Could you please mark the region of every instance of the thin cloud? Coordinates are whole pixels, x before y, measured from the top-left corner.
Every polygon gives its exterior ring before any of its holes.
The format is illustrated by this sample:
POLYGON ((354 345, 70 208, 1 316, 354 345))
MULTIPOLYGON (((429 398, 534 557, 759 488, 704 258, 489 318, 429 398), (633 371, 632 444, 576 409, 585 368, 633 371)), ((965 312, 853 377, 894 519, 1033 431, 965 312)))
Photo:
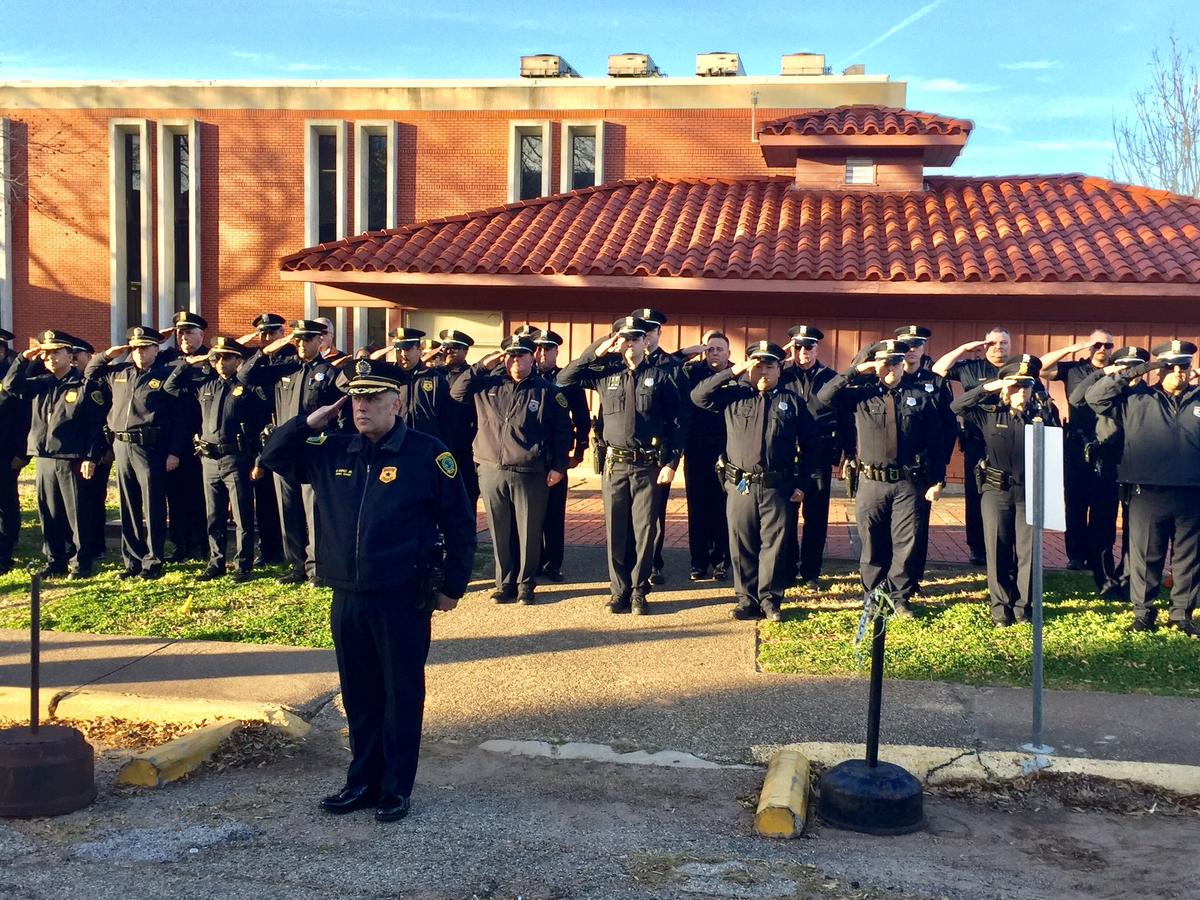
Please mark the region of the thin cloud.
POLYGON ((1075 139, 1077 140, 1057 140, 1017 141, 1018 146, 1025 148, 1046 152, 1071 152, 1083 150, 1098 150, 1111 151, 1115 149, 1114 142, 1107 140, 1075 139))
POLYGON ((999 85, 981 83, 965 82, 952 78, 935 78, 927 79, 914 77, 904 79, 915 89, 939 93, 985 93, 999 90, 999 85))
POLYGON ((867 52, 926 16, 940 6, 945 0, 933 0, 891 27, 882 34, 864 46, 851 53, 850 57, 860 57, 867 52))
POLYGON ((1062 63, 1060 60, 1030 60, 1000 64, 1000 68, 1007 70, 1020 71, 1038 71, 1052 69, 1061 67, 1062 63))

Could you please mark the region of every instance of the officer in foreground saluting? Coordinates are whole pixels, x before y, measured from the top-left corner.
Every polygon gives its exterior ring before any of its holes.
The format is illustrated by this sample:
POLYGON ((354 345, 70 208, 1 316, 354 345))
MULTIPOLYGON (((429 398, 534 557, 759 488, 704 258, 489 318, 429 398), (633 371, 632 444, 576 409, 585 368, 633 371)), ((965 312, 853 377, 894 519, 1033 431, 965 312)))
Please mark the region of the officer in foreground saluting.
POLYGON ((328 813, 341 814, 374 805, 377 821, 395 821, 407 815, 418 761, 425 689, 424 668, 430 642, 431 611, 454 609, 469 580, 475 543, 475 519, 454 457, 440 441, 409 428, 399 416, 403 370, 390 363, 358 359, 346 387, 356 434, 327 432, 347 398, 287 421, 270 436, 260 461, 266 468, 313 485, 321 527, 318 533, 317 570, 321 581, 333 589, 331 624, 352 751, 345 787, 319 804, 328 813))
POLYGON ((786 569, 789 563, 784 541, 791 504, 800 504, 809 485, 818 450, 817 426, 806 404, 794 392, 780 387, 780 367, 786 353, 777 345, 764 340, 749 346, 747 361, 714 374, 699 384, 690 394, 694 403, 703 409, 724 410, 727 437, 725 453, 719 465, 727 498, 727 512, 735 591, 738 601, 731 614, 735 619, 781 619, 780 604, 787 584, 786 569), (748 373, 748 380, 735 380, 748 373))

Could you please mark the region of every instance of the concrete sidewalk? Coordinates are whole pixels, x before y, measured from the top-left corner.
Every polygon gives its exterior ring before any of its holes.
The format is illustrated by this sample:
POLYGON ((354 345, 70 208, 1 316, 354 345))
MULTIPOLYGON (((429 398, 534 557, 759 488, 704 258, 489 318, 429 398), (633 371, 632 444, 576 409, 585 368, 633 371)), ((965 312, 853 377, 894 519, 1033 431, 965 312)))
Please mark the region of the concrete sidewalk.
MULTIPOLYGON (((724 761, 750 761, 753 747, 807 741, 862 741, 867 700, 867 678, 827 678, 762 674, 755 669, 756 627, 729 619, 730 588, 710 583, 655 592, 648 617, 614 616, 606 612, 607 579, 602 549, 576 546, 567 550, 568 583, 541 587, 536 606, 494 605, 487 600, 491 585, 479 579, 454 613, 436 615, 428 675, 427 736, 478 741, 494 738, 597 742, 624 748, 683 750, 724 761)), ((192 642, 55 633, 44 635, 43 685, 55 690, 79 688, 155 698, 193 698, 278 704, 304 713, 320 706, 337 690, 336 668, 332 652, 230 643, 192 642)), ((1194 735, 1200 733, 1200 700, 1051 690, 1046 696, 1046 738, 1062 755, 1197 764, 1194 735)), ((890 680, 885 688, 883 738, 886 743, 1014 749, 1029 739, 1029 690, 890 680)), ((27 686, 27 633, 0 631, 0 689, 27 686)), ((684 553, 670 550, 669 571, 678 576, 687 569, 684 553)))

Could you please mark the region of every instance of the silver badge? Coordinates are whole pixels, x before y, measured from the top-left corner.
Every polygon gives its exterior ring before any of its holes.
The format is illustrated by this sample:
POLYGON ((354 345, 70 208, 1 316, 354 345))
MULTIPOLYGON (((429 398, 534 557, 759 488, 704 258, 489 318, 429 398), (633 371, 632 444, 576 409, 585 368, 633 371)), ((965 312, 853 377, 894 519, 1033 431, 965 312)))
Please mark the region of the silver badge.
POLYGON ((917 401, 915 397, 910 396, 906 397, 907 406, 914 407, 917 405, 917 401))
POLYGON ((1200 406, 1193 406, 1193 415, 1198 418, 1200 418, 1200 406))
POLYGON ((652 387, 655 382, 654 376, 649 376, 644 379, 644 385, 648 387, 652 387))
POLYGON ((326 373, 324 372, 318 372, 313 375, 313 380, 319 382, 324 380, 326 373))
POLYGON ((789 410, 789 404, 785 401, 780 401, 778 409, 785 412, 789 410))
POLYGON ((935 389, 933 383, 926 383, 924 386, 925 391, 928 393, 932 393, 935 389))

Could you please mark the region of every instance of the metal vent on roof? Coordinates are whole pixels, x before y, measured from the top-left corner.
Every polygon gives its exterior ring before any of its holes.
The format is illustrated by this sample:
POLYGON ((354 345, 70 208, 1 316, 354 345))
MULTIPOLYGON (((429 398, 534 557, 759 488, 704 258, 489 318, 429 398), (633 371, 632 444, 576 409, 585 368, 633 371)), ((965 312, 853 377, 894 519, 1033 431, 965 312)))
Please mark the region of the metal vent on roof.
POLYGON ((662 74, 649 55, 642 53, 622 53, 608 56, 608 74, 612 77, 654 77, 662 74))
POLYGON ((828 74, 829 70, 825 64, 825 55, 816 53, 800 52, 782 56, 781 75, 786 76, 816 76, 828 74))
POLYGON ((697 76, 716 77, 745 76, 745 71, 742 66, 739 53, 727 52, 712 52, 698 54, 696 58, 696 72, 697 76))
POLYGON ((855 64, 847 67, 843 70, 842 74, 845 76, 865 75, 865 64, 855 64))
POLYGON ((548 78, 579 77, 578 72, 572 68, 563 57, 551 54, 538 54, 536 55, 522 56, 520 66, 520 76, 526 78, 548 78))

